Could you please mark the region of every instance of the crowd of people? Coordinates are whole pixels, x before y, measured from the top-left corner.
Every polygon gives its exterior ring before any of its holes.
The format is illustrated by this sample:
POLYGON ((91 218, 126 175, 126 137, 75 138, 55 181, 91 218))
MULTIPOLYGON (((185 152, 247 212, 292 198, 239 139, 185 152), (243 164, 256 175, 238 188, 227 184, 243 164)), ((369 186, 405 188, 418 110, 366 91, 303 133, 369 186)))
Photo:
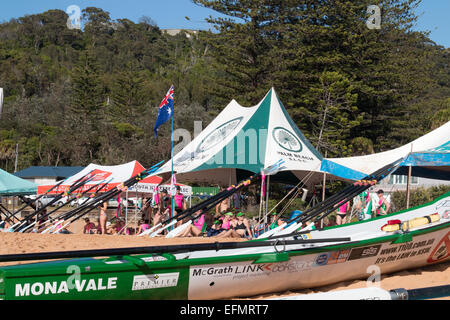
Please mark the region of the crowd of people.
POLYGON ((336 220, 335 224, 338 225, 349 223, 352 217, 355 216, 359 221, 371 219, 380 216, 388 214, 391 206, 390 202, 385 195, 383 190, 379 189, 375 194, 370 194, 369 192, 365 191, 352 199, 351 204, 350 201, 345 202, 341 202, 337 204, 336 216, 336 220))
MULTIPOLYGON (((253 239, 266 231, 277 227, 286 222, 291 224, 295 218, 303 213, 296 209, 285 217, 275 212, 269 214, 267 223, 262 223, 250 218, 240 210, 237 200, 231 197, 223 200, 216 205, 214 212, 207 212, 199 211, 178 221, 174 227, 185 226, 175 237, 196 237, 200 236, 211 237, 224 237, 253 239)), ((85 224, 83 230, 83 234, 114 234, 139 235, 153 227, 168 221, 171 216, 172 200, 166 189, 159 193, 154 193, 150 198, 144 198, 142 202, 136 204, 136 209, 141 212, 137 226, 127 225, 123 218, 118 216, 108 221, 108 203, 105 201, 98 206, 99 213, 96 225, 89 217, 84 219, 85 224)), ((330 216, 334 219, 325 219, 325 226, 340 225, 351 222, 352 218, 357 217, 358 220, 365 220, 389 213, 390 201, 385 196, 383 190, 378 190, 376 194, 370 194, 366 191, 355 197, 350 201, 341 202, 335 205, 335 214, 330 216)), ((174 198, 174 216, 187 209, 186 200, 181 191, 178 186, 174 198)), ((34 227, 32 232, 42 232, 54 221, 48 221, 45 210, 37 215, 34 227)), ((8 223, 0 218, 0 231, 8 228, 8 223)), ((58 233, 69 233, 65 227, 57 226, 58 233)), ((169 232, 166 228, 161 234, 163 236, 169 232)))
MULTIPOLYGON (((231 208, 230 204, 237 207, 237 203, 236 199, 232 199, 231 203, 228 198, 218 204, 214 215, 207 212, 199 211, 178 221, 174 227, 178 227, 185 224, 187 225, 175 237, 195 237, 199 236, 212 237, 224 237, 245 238, 252 239, 254 235, 253 229, 249 219, 243 212, 238 212, 236 208, 231 208)), ((133 234, 138 235, 153 227, 165 222, 172 216, 172 208, 171 198, 167 190, 163 190, 159 193, 154 193, 151 197, 142 199, 141 206, 136 208, 140 213, 140 219, 137 226, 129 227, 121 217, 113 217, 111 221, 107 221, 107 201, 98 206, 99 213, 96 225, 90 218, 84 218, 85 224, 83 230, 83 234, 133 234)), ((174 204, 174 215, 179 214, 187 209, 186 199, 181 192, 181 188, 177 186, 175 195, 173 196, 174 204)), ((161 232, 161 236, 165 235, 170 231, 166 229, 161 232)))
MULTIPOLYGON (((268 223, 261 223, 248 217, 233 204, 237 203, 231 198, 226 198, 217 204, 214 213, 199 211, 178 221, 174 227, 185 226, 175 237, 224 237, 253 239, 264 232, 277 227, 286 222, 292 224, 294 219, 303 213, 298 210, 291 212, 288 217, 283 217, 275 211, 268 216, 268 223)), ((171 198, 166 189, 159 193, 155 193, 151 198, 144 198, 139 208, 141 215, 138 225, 132 228, 126 225, 124 220, 117 217, 108 222, 106 213, 107 207, 106 202, 99 206, 99 214, 97 226, 86 217, 85 222, 84 233, 109 234, 140 234, 151 228, 167 221, 171 216, 171 198)), ((368 192, 364 192, 356 197, 351 201, 341 202, 335 206, 334 220, 326 219, 325 226, 340 225, 351 222, 352 217, 356 216, 360 220, 364 220, 389 213, 390 204, 384 195, 383 189, 376 192, 376 198, 371 197, 368 192)), ((186 199, 181 192, 181 187, 177 187, 176 193, 173 197, 174 203, 174 216, 187 209, 186 199)), ((170 231, 166 229, 161 232, 162 237, 170 231)))

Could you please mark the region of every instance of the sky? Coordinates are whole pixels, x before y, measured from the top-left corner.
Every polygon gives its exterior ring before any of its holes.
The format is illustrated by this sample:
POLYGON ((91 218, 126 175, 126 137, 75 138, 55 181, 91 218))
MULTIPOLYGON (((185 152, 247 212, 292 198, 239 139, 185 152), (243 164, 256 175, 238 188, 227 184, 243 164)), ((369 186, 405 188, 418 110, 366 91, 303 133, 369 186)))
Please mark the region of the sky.
MULTIPOLYGON (((147 16, 154 20, 161 29, 207 29, 212 28, 204 19, 210 15, 217 16, 219 15, 211 10, 194 4, 191 0, 8 0, 4 0, 0 10, 0 22, 8 21, 12 18, 17 18, 29 14, 41 13, 50 9, 59 9, 66 11, 69 6, 76 5, 83 9, 89 6, 93 6, 101 8, 110 13, 112 19, 126 18, 136 22, 143 16, 147 16)), ((422 2, 416 11, 419 16, 419 20, 415 29, 422 31, 431 31, 430 37, 434 42, 447 48, 450 47, 450 0, 422 0, 422 2)))

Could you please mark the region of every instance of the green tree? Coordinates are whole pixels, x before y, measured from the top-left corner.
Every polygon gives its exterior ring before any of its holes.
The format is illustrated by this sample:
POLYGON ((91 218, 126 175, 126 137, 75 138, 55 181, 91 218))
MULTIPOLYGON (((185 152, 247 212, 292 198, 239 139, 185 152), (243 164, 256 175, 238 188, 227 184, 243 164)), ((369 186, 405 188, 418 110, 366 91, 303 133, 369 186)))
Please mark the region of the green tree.
POLYGON ((233 99, 244 105, 255 105, 270 88, 273 84, 272 79, 273 62, 270 58, 273 53, 274 43, 277 34, 275 24, 279 22, 279 16, 285 3, 290 1, 278 1, 256 0, 235 1, 225 0, 216 1, 202 0, 193 0, 197 4, 212 9, 226 15, 231 18, 207 18, 208 22, 214 24, 215 32, 202 32, 201 38, 208 42, 209 53, 213 58, 211 62, 216 71, 213 75, 216 86, 209 91, 217 98, 218 103, 224 104, 233 99))
POLYGON ((362 115, 354 116, 358 109, 356 106, 357 96, 354 92, 354 88, 348 79, 337 72, 324 72, 320 77, 320 82, 319 86, 310 88, 309 95, 311 98, 307 107, 302 110, 312 124, 313 131, 310 137, 312 143, 315 144, 317 150, 325 154, 325 150, 329 156, 348 155, 347 142, 350 138, 351 134, 351 129, 359 125, 362 119, 362 115))
POLYGON ((72 121, 70 130, 73 134, 82 133, 77 135, 77 143, 73 146, 77 146, 81 149, 79 153, 91 161, 95 159, 99 148, 99 136, 103 133, 101 129, 105 118, 104 108, 105 102, 105 89, 102 82, 102 79, 99 74, 99 67, 89 52, 83 52, 80 56, 79 62, 72 72, 72 86, 71 115, 70 120, 72 121))

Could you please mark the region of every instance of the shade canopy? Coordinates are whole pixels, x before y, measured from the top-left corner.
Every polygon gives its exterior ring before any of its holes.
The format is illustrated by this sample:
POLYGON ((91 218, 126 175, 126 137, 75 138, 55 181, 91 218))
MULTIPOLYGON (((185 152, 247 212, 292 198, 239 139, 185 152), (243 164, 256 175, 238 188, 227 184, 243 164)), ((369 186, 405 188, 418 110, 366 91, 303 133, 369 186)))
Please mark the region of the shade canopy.
MULTIPOLYGON (((96 185, 99 187, 108 182, 99 192, 105 192, 117 187, 124 182, 146 169, 137 161, 135 160, 124 164, 108 166, 106 166, 95 164, 92 163, 76 174, 68 178, 60 185, 49 193, 52 194, 58 194, 64 192, 75 182, 83 177, 92 179, 80 188, 74 191, 74 193, 81 193, 86 191, 96 185)), ((148 193, 154 193, 156 189, 168 188, 168 186, 161 185, 163 178, 156 176, 150 176, 138 182, 136 185, 129 188, 130 191, 137 192, 141 195, 148 193)), ((38 193, 41 194, 45 193, 54 185, 43 185, 38 187, 38 193)), ((188 186, 182 186, 182 190, 183 194, 188 194, 193 190, 188 186)), ((97 188, 95 187, 90 190, 90 192, 97 192, 97 188)))
POLYGON ((450 180, 450 141, 448 141, 441 146, 423 151, 410 153, 406 159, 402 163, 402 167, 395 171, 395 174, 404 175, 408 175, 408 167, 412 167, 411 175, 421 177, 432 179, 446 180, 450 180))
MULTIPOLYGON (((173 158, 173 170, 176 174, 177 181, 192 182, 206 182, 211 184, 230 185, 252 174, 257 173, 282 159, 284 163, 279 172, 274 175, 271 181, 290 181, 304 178, 308 173, 314 173, 309 177, 308 182, 321 181, 323 174, 320 168, 322 156, 311 144, 295 124, 287 112, 273 87, 258 104, 252 107, 243 107, 233 99, 208 126, 173 158)), ((170 176, 172 168, 172 160, 170 160, 161 167, 159 174, 164 173, 170 176)))
POLYGON ((422 177, 445 180, 450 180, 450 154, 449 149, 450 127, 450 121, 444 125, 401 147, 387 151, 363 156, 340 158, 331 158, 323 159, 321 169, 335 175, 353 180, 358 180, 386 165, 400 159, 405 158, 400 167, 393 174, 406 174, 408 170, 408 166, 412 166, 412 175, 422 177))
POLYGON ((0 170, 0 196, 24 195, 36 194, 37 190, 37 186, 35 183, 25 180, 7 172, 1 169, 0 170))

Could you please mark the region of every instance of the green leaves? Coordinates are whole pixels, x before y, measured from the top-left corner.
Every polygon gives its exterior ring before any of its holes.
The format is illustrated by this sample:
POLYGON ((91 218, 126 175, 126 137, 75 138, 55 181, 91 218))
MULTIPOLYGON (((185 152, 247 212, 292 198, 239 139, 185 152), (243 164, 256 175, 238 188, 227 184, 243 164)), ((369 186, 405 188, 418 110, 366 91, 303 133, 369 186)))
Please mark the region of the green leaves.
POLYGON ((152 130, 160 101, 171 84, 175 84, 175 128, 186 128, 193 134, 193 121, 202 120, 204 128, 232 98, 246 106, 255 105, 273 85, 297 125, 321 152, 330 156, 358 155, 390 149, 408 142, 449 120, 449 50, 431 43, 426 34, 411 31, 410 26, 416 19, 414 10, 417 0, 383 0, 376 3, 381 9, 382 18, 381 29, 367 29, 367 5, 375 4, 368 0, 317 1, 301 0, 193 0, 197 4, 225 14, 222 18, 208 18, 215 28, 213 32, 202 31, 188 38, 185 33, 172 36, 165 33, 148 17, 143 17, 136 23, 126 18, 113 20, 107 11, 89 6, 83 12, 84 30, 66 28, 67 14, 61 10, 53 10, 0 23, 0 85, 5 91, 4 107, 0 124, 0 167, 5 168, 15 144, 19 143, 19 167, 34 164, 82 165, 91 162, 119 163, 136 159, 146 165, 170 157, 170 128, 162 127, 158 139, 154 139, 152 130))

